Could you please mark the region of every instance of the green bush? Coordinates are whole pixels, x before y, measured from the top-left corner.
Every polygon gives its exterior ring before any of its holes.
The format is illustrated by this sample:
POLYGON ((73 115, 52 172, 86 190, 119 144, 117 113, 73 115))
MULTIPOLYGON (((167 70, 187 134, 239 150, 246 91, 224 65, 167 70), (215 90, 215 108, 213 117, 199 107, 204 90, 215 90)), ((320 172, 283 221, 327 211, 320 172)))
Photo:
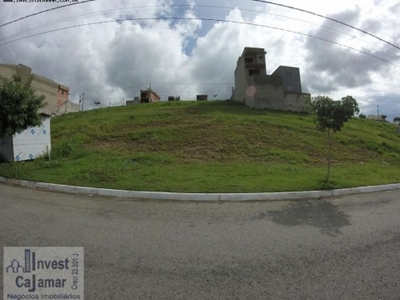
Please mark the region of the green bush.
POLYGON ((53 159, 60 158, 64 158, 72 156, 77 147, 77 146, 73 141, 69 140, 65 140, 60 143, 54 146, 51 152, 51 155, 53 159))

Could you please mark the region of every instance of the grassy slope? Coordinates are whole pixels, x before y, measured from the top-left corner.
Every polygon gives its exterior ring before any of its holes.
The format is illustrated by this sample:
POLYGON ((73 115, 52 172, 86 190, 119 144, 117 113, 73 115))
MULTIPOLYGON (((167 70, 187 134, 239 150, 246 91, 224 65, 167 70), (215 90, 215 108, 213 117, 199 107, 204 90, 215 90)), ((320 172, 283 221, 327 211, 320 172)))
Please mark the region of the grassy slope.
POLYGON ((101 109, 71 114, 52 120, 52 162, 41 159, 32 162, 4 164, 0 165, 0 176, 4 176, 30 180, 77 185, 136 190, 196 192, 249 192, 303 190, 349 187, 400 182, 400 139, 394 125, 359 119, 353 119, 338 133, 334 135, 332 182, 329 186, 322 184, 326 171, 326 135, 316 131, 311 116, 286 112, 279 112, 251 109, 236 103, 222 102, 187 102, 163 103, 101 109))

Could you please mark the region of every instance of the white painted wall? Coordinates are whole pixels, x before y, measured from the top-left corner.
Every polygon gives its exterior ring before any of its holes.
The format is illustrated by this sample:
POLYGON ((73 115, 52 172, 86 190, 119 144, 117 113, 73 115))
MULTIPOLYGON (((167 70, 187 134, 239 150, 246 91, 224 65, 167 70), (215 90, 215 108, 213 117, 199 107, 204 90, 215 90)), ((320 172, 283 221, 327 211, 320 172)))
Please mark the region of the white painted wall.
POLYGON ((47 153, 47 148, 50 152, 51 148, 51 141, 50 122, 51 118, 48 116, 42 116, 42 125, 35 127, 31 127, 27 129, 20 133, 14 135, 11 140, 10 136, 7 136, 0 140, 0 153, 5 157, 7 161, 18 161, 29 160, 37 158, 42 155, 47 153))

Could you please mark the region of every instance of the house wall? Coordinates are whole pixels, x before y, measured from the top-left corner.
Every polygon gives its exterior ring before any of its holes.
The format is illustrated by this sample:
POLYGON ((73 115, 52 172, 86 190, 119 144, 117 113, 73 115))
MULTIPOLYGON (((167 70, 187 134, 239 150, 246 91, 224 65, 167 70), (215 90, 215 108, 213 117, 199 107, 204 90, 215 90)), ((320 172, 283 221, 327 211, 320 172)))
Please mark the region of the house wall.
POLYGON ((152 103, 161 101, 160 100, 160 99, 155 93, 151 92, 150 93, 150 102, 152 103))
POLYGON ((238 59, 237 64, 234 75, 235 79, 235 87, 233 93, 233 100, 245 103, 248 101, 246 93, 247 87, 251 86, 248 80, 257 75, 251 75, 250 73, 254 71, 258 71, 260 76, 266 75, 265 51, 261 48, 245 48, 242 54, 238 59), (246 59, 250 59, 252 62, 246 62, 246 59))
POLYGON ((28 160, 37 158, 47 152, 47 146, 49 151, 51 150, 50 123, 51 118, 46 116, 47 117, 42 117, 42 123, 40 126, 34 127, 29 128, 20 133, 13 136, 14 160, 17 161, 28 160))
POLYGON ((197 95, 196 98, 197 101, 207 101, 208 99, 208 95, 197 95))
POLYGON ((244 103, 245 99, 247 83, 245 72, 243 57, 239 57, 237 64, 237 67, 234 73, 235 80, 234 99, 236 101, 238 101, 244 103))
POLYGON ((45 102, 48 104, 42 109, 38 111, 40 112, 44 112, 51 115, 55 115, 57 113, 58 107, 57 102, 58 84, 53 81, 50 80, 40 76, 34 76, 33 80, 32 81, 32 87, 36 90, 36 94, 39 95, 44 95, 45 97, 45 102))
MULTIPOLYGON (((68 92, 65 91, 70 89, 69 88, 44 77, 38 75, 34 75, 31 86, 36 90, 36 94, 40 96, 43 95, 45 96, 46 107, 39 110, 39 113, 43 113, 52 115, 56 115, 59 107, 68 101, 68 92), (64 93, 62 92, 64 89, 64 93)), ((32 73, 32 68, 22 65, 14 65, 0 64, 0 76, 4 77, 8 79, 12 79, 13 74, 18 70, 20 72, 23 83, 27 81, 32 73)))
POLYGON ((69 101, 69 88, 65 86, 61 85, 58 85, 57 98, 57 107, 59 107, 65 104, 65 103, 69 101))
POLYGON ((140 103, 151 103, 158 102, 160 101, 160 97, 154 92, 150 90, 140 90, 140 103))
POLYGON ((311 96, 311 94, 307 93, 294 93, 286 92, 284 102, 285 110, 297 112, 309 112, 309 107, 307 103, 307 101, 311 96))
POLYGON ((251 106, 257 108, 264 109, 268 109, 281 110, 285 109, 284 104, 284 94, 282 89, 280 85, 264 84, 256 84, 257 91, 254 97, 253 96, 254 100, 250 100, 251 102, 251 106))
POLYGON ((10 136, 6 136, 4 139, 0 139, 0 151, 7 160, 8 161, 19 161, 35 159, 44 154, 47 153, 47 148, 49 151, 51 150, 50 123, 51 118, 48 116, 42 116, 42 125, 35 127, 31 127, 25 130, 20 133, 16 134, 11 138, 10 136))
POLYGON ((308 112, 307 100, 311 95, 302 93, 300 74, 299 68, 294 67, 280 66, 275 72, 270 75, 266 73, 265 51, 261 48, 250 48, 246 47, 238 60, 234 75, 235 79, 235 87, 232 93, 232 99, 241 102, 250 107, 264 109, 286 110, 300 112, 308 112))
POLYGON ((280 66, 271 74, 274 75, 278 75, 282 76, 283 82, 283 87, 284 91, 294 92, 298 93, 302 93, 301 81, 300 76, 300 72, 299 68, 294 67, 280 66))
POLYGON ((277 86, 269 85, 261 85, 257 87, 257 94, 252 98, 254 99, 249 99, 248 106, 256 108, 263 109, 283 110, 297 112, 308 112, 309 110, 308 106, 306 102, 310 94, 295 93, 283 92, 282 89, 277 86))
POLYGON ((7 161, 13 161, 14 156, 13 153, 12 136, 8 135, 6 135, 2 138, 0 138, 0 156, 7 161))
POLYGON ((9 79, 11 79, 13 75, 16 71, 18 66, 16 65, 14 65, 0 64, 0 76, 9 79))

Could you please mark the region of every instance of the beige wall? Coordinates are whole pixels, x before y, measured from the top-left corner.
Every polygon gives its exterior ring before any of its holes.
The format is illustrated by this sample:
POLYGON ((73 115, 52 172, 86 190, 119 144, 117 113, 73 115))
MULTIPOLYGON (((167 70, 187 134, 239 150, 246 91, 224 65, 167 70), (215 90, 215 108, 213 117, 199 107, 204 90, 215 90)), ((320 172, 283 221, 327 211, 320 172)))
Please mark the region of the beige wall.
POLYGON ((40 95, 44 95, 45 97, 45 102, 48 104, 44 108, 40 110, 40 112, 44 112, 50 114, 56 114, 58 109, 57 104, 57 100, 58 84, 52 81, 40 76, 34 76, 32 83, 32 87, 35 89, 37 94, 40 95))
POLYGON ((237 67, 234 73, 235 80, 234 99, 236 101, 238 101, 244 103, 245 101, 247 82, 245 71, 244 63, 243 61, 243 57, 239 57, 237 64, 237 67))
POLYGON ((12 65, 0 64, 0 76, 5 77, 3 78, 11 79, 13 74, 14 74, 17 69, 18 66, 16 65, 12 65))
MULTIPOLYGON (((58 111, 59 104, 64 104, 59 102, 58 96, 59 86, 63 87, 68 90, 68 87, 65 87, 51 80, 41 76, 35 75, 32 81, 32 86, 36 91, 36 95, 45 95, 45 102, 48 104, 42 109, 38 112, 43 112, 52 115, 56 115, 58 111)), ((13 74, 18 70, 20 71, 23 82, 27 81, 32 72, 31 68, 23 65, 14 65, 0 64, 0 75, 6 78, 11 79, 13 74)), ((63 99, 65 103, 65 99, 63 99)))

